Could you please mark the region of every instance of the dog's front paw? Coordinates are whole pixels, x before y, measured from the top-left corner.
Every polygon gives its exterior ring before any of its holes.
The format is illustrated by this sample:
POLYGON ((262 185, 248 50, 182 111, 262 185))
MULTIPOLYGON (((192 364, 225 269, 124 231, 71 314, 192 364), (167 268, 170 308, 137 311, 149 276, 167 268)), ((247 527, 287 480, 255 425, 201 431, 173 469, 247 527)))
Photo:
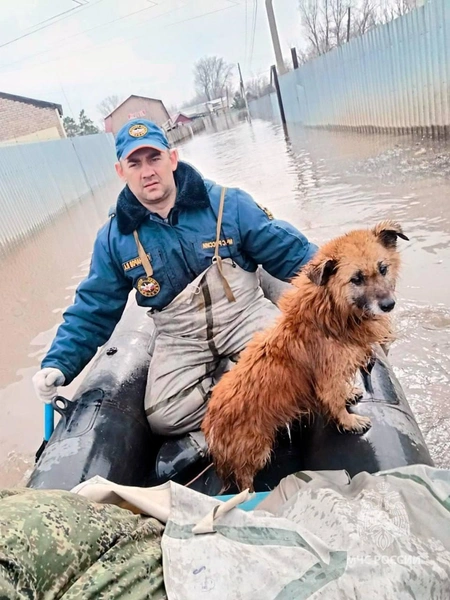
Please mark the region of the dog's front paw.
POLYGON ((239 492, 241 492, 247 489, 248 489, 249 492, 253 493, 254 491, 254 487, 253 478, 252 476, 244 475, 239 475, 235 474, 235 482, 239 492))
POLYGON ((353 387, 350 392, 350 394, 346 401, 346 405, 349 406, 357 404, 359 400, 363 397, 363 391, 361 388, 357 387, 353 387))
POLYGON ((349 417, 346 421, 345 425, 341 425, 341 428, 346 432, 357 434, 362 434, 368 431, 371 427, 371 421, 369 417, 358 415, 353 414, 349 414, 349 417))

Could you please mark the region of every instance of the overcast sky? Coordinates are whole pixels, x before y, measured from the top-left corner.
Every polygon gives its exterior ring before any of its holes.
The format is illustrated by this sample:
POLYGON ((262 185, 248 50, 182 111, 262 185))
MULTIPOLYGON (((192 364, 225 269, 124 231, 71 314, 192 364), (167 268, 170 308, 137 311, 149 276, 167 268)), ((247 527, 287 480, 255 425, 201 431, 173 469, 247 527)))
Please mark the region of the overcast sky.
MULTIPOLYGON (((95 106, 107 95, 116 94, 124 98, 132 93, 161 98, 167 105, 180 104, 194 95, 192 68, 195 61, 205 55, 217 55, 232 63, 240 61, 244 78, 267 72, 274 58, 263 0, 0 0, 0 91, 18 94, 61 103, 66 116, 85 108, 94 121, 100 118, 95 106), (256 26, 253 30, 255 6, 257 6, 256 26)), ((289 47, 302 44, 297 0, 273 0, 284 56, 290 56, 289 47)))

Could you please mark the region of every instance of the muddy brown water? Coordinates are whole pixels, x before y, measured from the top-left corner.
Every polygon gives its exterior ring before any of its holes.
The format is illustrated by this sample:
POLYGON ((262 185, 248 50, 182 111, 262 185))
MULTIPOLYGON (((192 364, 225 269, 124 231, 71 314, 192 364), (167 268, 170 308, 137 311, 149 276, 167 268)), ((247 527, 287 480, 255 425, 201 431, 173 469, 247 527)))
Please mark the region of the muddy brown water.
MULTIPOLYGON (((321 243, 352 228, 374 224, 380 219, 393 218, 401 223, 411 242, 401 243, 403 264, 396 311, 397 340, 391 351, 391 360, 437 465, 450 468, 450 410, 448 401, 450 353, 450 147, 404 138, 341 133, 290 128, 288 140, 279 126, 256 120, 251 126, 246 123, 197 136, 180 148, 181 158, 195 165, 205 176, 227 186, 238 186, 251 193, 258 202, 268 207, 276 217, 291 221, 313 241, 321 243)), ((93 240, 120 188, 119 183, 113 180, 109 187, 84 200, 53 220, 47 227, 2 257, 0 268, 0 292, 2 303, 0 318, 0 487, 19 485, 33 463, 33 456, 42 439, 42 405, 34 396, 31 379, 55 332, 63 310, 70 302, 77 284, 87 273, 93 240)), ((63 392, 70 397, 78 385, 77 380, 63 392)))

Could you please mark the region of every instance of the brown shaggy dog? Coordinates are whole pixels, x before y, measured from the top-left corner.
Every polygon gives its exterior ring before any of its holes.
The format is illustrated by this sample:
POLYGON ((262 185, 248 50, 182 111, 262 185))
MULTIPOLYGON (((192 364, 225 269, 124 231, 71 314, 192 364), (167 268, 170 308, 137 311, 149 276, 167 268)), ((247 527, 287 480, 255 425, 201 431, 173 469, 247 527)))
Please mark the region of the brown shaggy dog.
POLYGON ((400 262, 396 246, 398 237, 408 239, 398 224, 386 220, 371 230, 356 230, 325 244, 292 282, 293 288, 284 294, 278 303, 282 313, 273 327, 255 335, 232 370, 224 375, 213 391, 202 427, 219 476, 226 484, 234 479, 239 489, 252 488, 254 476, 269 460, 277 429, 302 415, 317 411, 334 421, 341 430, 362 434, 370 428, 370 418, 349 413, 346 407, 348 400, 355 402, 359 396, 353 385, 357 369, 366 366, 375 343, 382 343, 391 338, 388 314, 395 305, 394 293, 400 262))

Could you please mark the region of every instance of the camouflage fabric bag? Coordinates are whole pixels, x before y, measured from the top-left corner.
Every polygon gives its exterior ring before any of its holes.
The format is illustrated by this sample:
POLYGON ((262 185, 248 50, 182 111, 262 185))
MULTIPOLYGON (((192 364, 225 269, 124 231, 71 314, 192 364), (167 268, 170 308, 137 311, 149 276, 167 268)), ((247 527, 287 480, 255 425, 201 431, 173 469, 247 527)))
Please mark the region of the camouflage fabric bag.
POLYGON ((161 554, 161 538, 163 527, 157 520, 133 514, 116 506, 93 503, 82 497, 66 491, 17 489, 13 490, 0 490, 0 600, 51 600, 55 599, 72 600, 113 600, 125 598, 129 600, 165 600, 161 554))

